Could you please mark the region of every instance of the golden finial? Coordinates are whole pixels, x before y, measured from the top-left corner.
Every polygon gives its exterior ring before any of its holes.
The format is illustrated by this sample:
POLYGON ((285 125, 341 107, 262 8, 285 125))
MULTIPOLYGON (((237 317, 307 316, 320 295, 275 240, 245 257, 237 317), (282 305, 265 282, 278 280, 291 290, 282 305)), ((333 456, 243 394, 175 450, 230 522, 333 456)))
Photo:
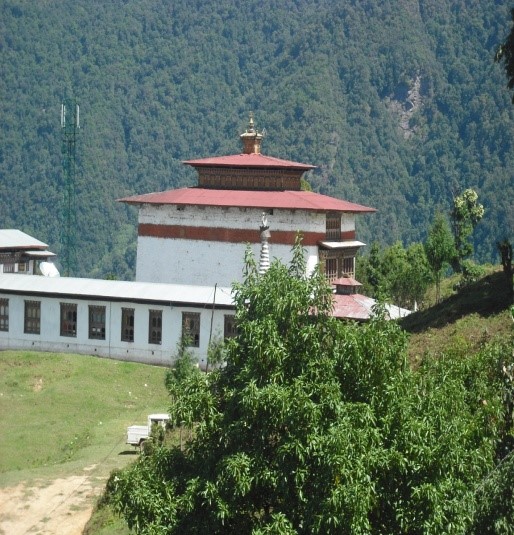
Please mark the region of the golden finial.
POLYGON ((249 127, 247 131, 247 132, 252 133, 254 132, 254 115, 252 111, 250 112, 249 113, 249 127))

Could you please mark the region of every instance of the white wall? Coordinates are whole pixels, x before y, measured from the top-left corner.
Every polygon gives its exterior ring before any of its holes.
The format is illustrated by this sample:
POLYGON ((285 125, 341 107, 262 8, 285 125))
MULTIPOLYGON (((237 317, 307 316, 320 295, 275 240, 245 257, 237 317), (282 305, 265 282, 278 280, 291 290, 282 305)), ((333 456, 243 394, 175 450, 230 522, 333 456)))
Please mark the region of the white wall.
MULTIPOLYGON (((136 280, 142 282, 157 282, 181 284, 230 286, 233 282, 242 280, 246 243, 236 243, 139 236, 137 248, 136 280)), ((254 209, 205 207, 187 207, 178 211, 176 206, 155 206, 143 205, 139 213, 139 224, 174 225, 183 225, 195 227, 211 227, 249 230, 255 232, 255 241, 259 241, 262 210, 254 209)), ((273 231, 314 232, 324 234, 326 229, 326 217, 324 213, 288 210, 274 210, 272 215, 267 216, 271 237, 269 241, 270 259, 277 258, 288 265, 292 257, 291 250, 293 244, 282 245, 273 242, 273 231)), ((312 272, 318 261, 318 246, 305 247, 308 272, 312 272)), ((342 223, 342 231, 355 230, 355 219, 352 214, 343 214, 342 223)), ((253 243, 252 248, 257 264, 260 256, 260 243, 253 243)))
MULTIPOLYGON (((186 206, 179 209, 174 205, 155 205, 145 204, 139 208, 139 223, 216 227, 255 230, 258 236, 261 223, 263 210, 256 208, 240 208, 234 207, 228 208, 214 207, 186 206)), ((309 211, 274 209, 273 214, 266 217, 272 234, 274 230, 325 232, 326 217, 324 213, 309 211)), ((348 214, 352 219, 354 215, 348 214)))
POLYGON ((190 348, 202 368, 206 366, 212 316, 213 320, 212 339, 223 337, 225 313, 233 315, 235 311, 218 309, 213 312, 211 307, 177 307, 166 305, 144 304, 124 302, 95 301, 35 296, 25 296, 5 294, 0 294, 0 298, 9 298, 9 332, 0 331, 0 349, 24 349, 85 354, 160 365, 170 365, 175 354, 182 330, 182 312, 200 312, 200 348, 190 348), (88 305, 106 306, 106 340, 92 340, 88 338, 89 322, 88 305), (77 337, 60 336, 60 302, 77 304, 77 337), (41 301, 41 317, 40 334, 24 334, 24 304, 25 300, 41 301), (148 344, 149 309, 162 311, 162 344, 148 344), (134 342, 121 342, 121 308, 135 308, 134 342))
MULTIPOLYGON (((218 285, 229 287, 233 282, 242 280, 246 244, 221 243, 209 241, 169 239, 146 237, 139 237, 136 273, 138 282, 152 282, 210 286, 218 285)), ((270 259, 278 258, 287 265, 292 258, 291 251, 291 246, 269 243, 270 259)), ((318 262, 317 247, 307 247, 308 270, 312 271, 318 262)), ((253 244, 252 249, 258 266, 260 256, 260 244, 253 244)))

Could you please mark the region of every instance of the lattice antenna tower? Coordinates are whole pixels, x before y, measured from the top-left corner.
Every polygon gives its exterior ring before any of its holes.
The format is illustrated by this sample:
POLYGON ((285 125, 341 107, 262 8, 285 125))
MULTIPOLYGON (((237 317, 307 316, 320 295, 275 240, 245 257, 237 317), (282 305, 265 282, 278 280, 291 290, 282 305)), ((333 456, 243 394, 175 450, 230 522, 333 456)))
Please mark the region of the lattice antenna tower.
POLYGON ((61 261, 63 265, 65 275, 68 276, 73 273, 76 267, 76 232, 77 228, 76 203, 76 188, 75 184, 76 166, 76 142, 80 124, 79 105, 73 100, 64 98, 61 107, 62 160, 62 165, 64 184, 62 200, 61 248, 61 261))

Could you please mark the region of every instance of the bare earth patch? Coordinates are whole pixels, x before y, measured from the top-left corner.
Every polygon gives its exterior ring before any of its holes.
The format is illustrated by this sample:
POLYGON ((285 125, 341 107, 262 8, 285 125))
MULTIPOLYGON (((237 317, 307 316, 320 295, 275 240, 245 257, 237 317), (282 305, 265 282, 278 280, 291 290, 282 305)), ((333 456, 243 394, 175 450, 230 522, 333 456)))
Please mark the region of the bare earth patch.
POLYGON ((36 481, 30 486, 22 484, 9 488, 0 488, 0 535, 21 535, 30 534, 53 535, 80 535, 91 515, 94 499, 101 491, 101 486, 94 485, 92 476, 88 473, 93 467, 88 467, 83 475, 57 479, 49 483, 36 481))

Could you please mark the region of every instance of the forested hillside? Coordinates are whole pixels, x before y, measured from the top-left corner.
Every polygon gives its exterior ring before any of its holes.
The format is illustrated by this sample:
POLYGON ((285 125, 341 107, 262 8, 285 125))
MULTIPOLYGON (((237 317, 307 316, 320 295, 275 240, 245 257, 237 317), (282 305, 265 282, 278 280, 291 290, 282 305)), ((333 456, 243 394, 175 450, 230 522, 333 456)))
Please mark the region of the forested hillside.
POLYGON ((194 172, 180 163, 185 159, 240 152, 239 134, 244 131, 250 109, 255 113, 256 126, 267 131, 264 147, 266 153, 319 166, 308 178, 315 191, 376 207, 380 212, 360 219, 359 236, 366 243, 423 240, 437 208, 449 212, 451 198, 469 186, 476 189, 487 212, 475 232, 477 258, 482 261, 495 259, 495 241, 513 236, 514 111, 501 67, 493 62, 496 48, 510 29, 509 3, 472 0, 225 0, 210 2, 195 0, 1 0, 0 11, 0 228, 18 228, 50 244, 59 253, 59 217, 62 194, 60 107, 64 92, 75 95, 81 108, 81 129, 77 144, 77 247, 80 259, 77 275, 133 277, 137 220, 135 211, 115 201, 119 197, 194 184, 194 172))

